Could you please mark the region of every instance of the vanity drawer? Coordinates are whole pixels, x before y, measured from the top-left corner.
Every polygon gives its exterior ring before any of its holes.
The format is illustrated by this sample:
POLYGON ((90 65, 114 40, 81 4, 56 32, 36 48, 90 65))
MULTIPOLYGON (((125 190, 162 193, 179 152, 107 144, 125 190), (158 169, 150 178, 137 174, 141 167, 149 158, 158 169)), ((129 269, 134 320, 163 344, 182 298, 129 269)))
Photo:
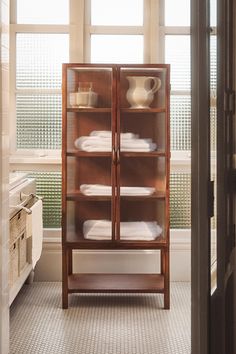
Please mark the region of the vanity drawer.
POLYGON ((27 263, 27 243, 26 232, 24 232, 19 238, 19 272, 21 272, 24 268, 27 263))
POLYGON ((10 219, 10 245, 14 243, 19 236, 21 234, 25 231, 26 225, 26 213, 24 210, 20 210, 13 218, 10 219))
POLYGON ((10 257, 9 276, 9 287, 11 288, 13 286, 19 275, 19 242, 17 241, 11 245, 10 250, 10 257))

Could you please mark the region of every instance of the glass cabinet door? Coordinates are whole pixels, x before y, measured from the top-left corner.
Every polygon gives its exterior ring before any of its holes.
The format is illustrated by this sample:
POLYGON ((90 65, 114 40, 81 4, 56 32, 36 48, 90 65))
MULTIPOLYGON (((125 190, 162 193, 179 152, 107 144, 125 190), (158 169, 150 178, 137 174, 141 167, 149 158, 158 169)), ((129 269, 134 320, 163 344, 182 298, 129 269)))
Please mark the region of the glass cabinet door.
POLYGON ((168 65, 157 67, 149 67, 121 66, 119 73, 118 95, 117 146, 119 164, 117 170, 117 240, 130 243, 138 241, 156 246, 156 242, 164 243, 168 241, 169 229, 169 126, 168 119, 169 115, 168 70, 168 65))
POLYGON ((114 98, 115 93, 114 86, 115 74, 112 67, 98 67, 91 65, 85 65, 73 66, 67 68, 67 102, 64 102, 67 111, 66 134, 66 162, 67 166, 66 187, 66 192, 67 214, 66 218, 67 230, 67 238, 68 242, 79 242, 83 243, 104 242, 111 241, 115 236, 115 220, 113 216, 114 212, 115 180, 114 150, 115 140, 115 111, 114 98))

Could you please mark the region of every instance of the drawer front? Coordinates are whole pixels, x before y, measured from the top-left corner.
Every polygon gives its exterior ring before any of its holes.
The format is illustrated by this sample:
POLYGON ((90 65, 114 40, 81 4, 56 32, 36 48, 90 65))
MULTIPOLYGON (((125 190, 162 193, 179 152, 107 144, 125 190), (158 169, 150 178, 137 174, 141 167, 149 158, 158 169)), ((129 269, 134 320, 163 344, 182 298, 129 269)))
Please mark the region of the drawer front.
POLYGON ((26 225, 26 212, 22 210, 23 211, 18 212, 10 221, 10 245, 14 243, 15 243, 16 239, 25 231, 26 225))
POLYGON ((9 282, 9 287, 11 288, 13 286, 19 275, 19 243, 17 240, 15 243, 14 242, 10 248, 10 257, 9 282))
POLYGON ((25 232, 20 236, 19 241, 19 271, 21 272, 23 270, 27 263, 27 245, 26 232, 25 232))

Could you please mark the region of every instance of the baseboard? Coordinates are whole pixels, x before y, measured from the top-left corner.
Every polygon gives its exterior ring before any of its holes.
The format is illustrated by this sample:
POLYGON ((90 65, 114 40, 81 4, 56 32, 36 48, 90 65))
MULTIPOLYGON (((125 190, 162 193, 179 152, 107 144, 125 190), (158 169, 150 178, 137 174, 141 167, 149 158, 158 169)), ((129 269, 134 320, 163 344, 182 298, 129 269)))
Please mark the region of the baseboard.
MULTIPOLYGON (((94 250, 79 250, 74 253, 74 271, 83 273, 95 272, 102 273, 106 272, 113 273, 154 273, 159 271, 159 251, 145 250, 104 250, 100 251, 94 250)), ((191 243, 190 230, 171 230, 170 237, 170 277, 172 281, 190 281, 191 265, 191 243)), ((35 268, 35 281, 61 281, 61 247, 60 236, 57 231, 49 231, 45 229, 43 249, 42 255, 35 268)))

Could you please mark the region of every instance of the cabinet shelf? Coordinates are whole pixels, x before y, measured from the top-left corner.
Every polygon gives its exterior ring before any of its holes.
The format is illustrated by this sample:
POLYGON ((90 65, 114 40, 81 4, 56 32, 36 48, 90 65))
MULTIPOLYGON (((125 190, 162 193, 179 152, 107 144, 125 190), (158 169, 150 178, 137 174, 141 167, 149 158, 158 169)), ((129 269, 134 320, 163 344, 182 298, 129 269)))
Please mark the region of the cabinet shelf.
POLYGON ((164 275, 160 274, 101 274, 97 274, 85 273, 83 274, 73 274, 68 276, 68 289, 70 293, 76 292, 110 292, 114 293, 131 292, 159 293, 164 293, 164 275))
MULTIPOLYGON (((67 201, 111 201, 112 197, 112 196, 103 195, 95 196, 90 195, 92 196, 85 195, 79 191, 73 191, 75 192, 71 192, 67 193, 66 198, 67 201)), ((164 192, 155 192, 154 194, 142 196, 138 195, 137 196, 133 195, 127 196, 129 195, 120 195, 120 199, 122 200, 133 201, 143 201, 161 199, 165 199, 166 197, 166 193, 164 192)))
MULTIPOLYGON (((109 152, 91 152, 76 150, 68 150, 66 154, 67 156, 84 157, 111 157, 113 153, 109 152)), ((122 151, 124 152, 120 152, 120 156, 123 157, 165 157, 166 155, 167 154, 163 151, 142 152, 128 152, 122 151)))
POLYGON ((165 199, 166 197, 166 193, 164 192, 156 192, 152 194, 147 196, 127 196, 129 195, 124 196, 120 195, 121 200, 134 201, 146 201, 150 200, 165 199))
POLYGON ((141 109, 129 108, 121 108, 121 113, 144 113, 146 114, 151 113, 164 113, 166 112, 166 108, 164 107, 160 108, 145 108, 141 109))
POLYGON ((67 112, 84 113, 108 113, 112 112, 112 109, 110 108, 67 108, 67 112))
POLYGON ((76 192, 71 192, 67 193, 66 199, 69 201, 77 200, 86 201, 111 201, 112 197, 112 196, 101 195, 97 196, 89 196, 84 194, 79 191, 74 191, 76 192))
POLYGON ((122 151, 124 152, 120 152, 120 156, 123 157, 165 157, 166 155, 167 154, 163 151, 159 151, 145 152, 128 152, 122 151))
POLYGON ((110 250, 119 249, 166 249, 168 243, 166 239, 161 236, 157 237, 156 239, 151 241, 123 240, 97 240, 85 239, 81 231, 71 231, 67 233, 67 237, 64 241, 64 245, 72 249, 100 249, 98 250, 107 249, 112 249, 110 250))
POLYGON ((66 154, 67 156, 84 157, 111 157, 112 153, 110 152, 91 152, 75 150, 68 150, 66 154))

